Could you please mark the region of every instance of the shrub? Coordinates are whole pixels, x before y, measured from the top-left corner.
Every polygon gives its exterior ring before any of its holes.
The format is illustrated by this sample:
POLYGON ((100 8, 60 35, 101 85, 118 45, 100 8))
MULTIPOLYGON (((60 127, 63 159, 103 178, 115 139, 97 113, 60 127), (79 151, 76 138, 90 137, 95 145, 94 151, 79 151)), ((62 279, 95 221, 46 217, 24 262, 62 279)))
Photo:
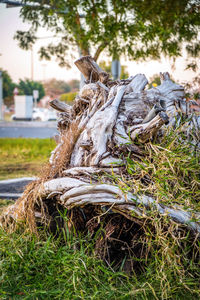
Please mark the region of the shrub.
POLYGON ((70 92, 68 93, 63 94, 60 96, 60 100, 68 103, 72 103, 75 98, 77 94, 77 92, 70 92))

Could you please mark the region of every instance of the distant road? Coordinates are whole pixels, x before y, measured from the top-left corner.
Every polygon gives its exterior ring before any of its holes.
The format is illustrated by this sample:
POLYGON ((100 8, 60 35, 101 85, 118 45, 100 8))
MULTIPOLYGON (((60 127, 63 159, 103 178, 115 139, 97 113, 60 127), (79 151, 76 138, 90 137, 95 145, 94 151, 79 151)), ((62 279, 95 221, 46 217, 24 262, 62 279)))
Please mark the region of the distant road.
POLYGON ((50 138, 57 134, 58 134, 56 127, 57 126, 57 122, 0 122, 0 138, 6 137, 15 138, 19 137, 30 138, 50 138))
POLYGON ((25 186, 37 178, 31 177, 22 177, 24 178, 20 178, 5 180, 0 180, 0 199, 16 199, 20 197, 25 189, 25 186))

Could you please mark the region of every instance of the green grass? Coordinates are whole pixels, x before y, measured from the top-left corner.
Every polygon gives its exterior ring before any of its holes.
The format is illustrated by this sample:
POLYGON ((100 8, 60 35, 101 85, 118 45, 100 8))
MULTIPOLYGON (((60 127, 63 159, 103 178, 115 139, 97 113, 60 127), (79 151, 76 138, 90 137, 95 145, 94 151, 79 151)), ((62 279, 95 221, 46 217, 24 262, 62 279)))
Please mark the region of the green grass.
POLYGON ((168 206, 177 204, 183 207, 183 209, 188 209, 196 211, 200 211, 200 149, 196 148, 191 142, 187 142, 181 128, 176 128, 178 129, 169 132, 160 142, 148 143, 144 145, 145 156, 139 160, 131 157, 131 153, 126 159, 126 168, 128 176, 116 176, 112 179, 125 191, 132 191, 136 194, 147 194, 152 195, 154 199, 168 206))
POLYGON ((0 180, 9 178, 13 178, 27 176, 37 176, 40 172, 41 167, 44 163, 48 161, 51 152, 55 147, 55 141, 51 139, 42 139, 20 138, 0 138, 0 180))
MULTIPOLYGON (((198 278, 191 276, 190 272, 195 270, 197 273, 197 266, 192 262, 188 264, 186 272, 183 274, 180 266, 168 265, 168 259, 165 263, 163 258, 167 258, 164 252, 152 251, 152 257, 148 260, 148 264, 143 273, 129 276, 121 272, 115 272, 96 257, 94 251, 92 243, 80 238, 74 238, 68 235, 61 239, 56 239, 50 236, 37 237, 28 233, 18 232, 10 234, 0 231, 0 277, 1 281, 0 290, 0 298, 3 299, 139 299, 185 299, 198 299, 199 293, 199 287, 198 278)), ((155 247, 153 242, 152 249, 155 247)))
MULTIPOLYGON (((138 236, 138 243, 141 243, 148 254, 140 260, 141 270, 130 276, 121 271, 115 271, 96 257, 92 239, 88 236, 82 237, 72 236, 66 231, 57 239, 41 230, 37 236, 22 230, 10 233, 0 230, 0 299, 132 299, 137 300, 166 299, 181 300, 200 299, 200 271, 199 260, 200 242, 185 231, 183 226, 178 228, 177 224, 166 217, 161 217, 155 213, 150 213, 144 222, 145 238, 138 236)), ((176 203, 187 209, 199 210, 199 193, 200 175, 199 152, 189 143, 184 143, 179 130, 170 133, 161 143, 150 143, 143 148, 148 154, 145 158, 137 161, 130 155, 126 160, 126 167, 129 175, 125 177, 113 176, 113 180, 125 191, 134 191, 138 193, 147 193, 152 194, 163 203, 169 205, 176 203)), ((45 161, 54 145, 52 141, 22 139, 12 140, 6 139, 3 147, 0 143, 3 152, 2 156, 4 161, 8 156, 8 162, 20 161, 33 162, 38 160, 41 162, 45 161), (16 152, 16 159, 12 158, 16 152)), ((8 203, 3 199, 0 203, 0 209, 8 203)), ((132 257, 134 262, 139 258, 132 257)))

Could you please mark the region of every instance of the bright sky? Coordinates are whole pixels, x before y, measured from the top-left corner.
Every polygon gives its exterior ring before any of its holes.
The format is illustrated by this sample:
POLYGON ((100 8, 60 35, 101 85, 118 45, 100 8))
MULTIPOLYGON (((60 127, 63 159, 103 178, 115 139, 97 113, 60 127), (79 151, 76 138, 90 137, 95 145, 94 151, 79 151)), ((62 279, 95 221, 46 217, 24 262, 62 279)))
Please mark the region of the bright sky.
MULTIPOLYGON (((6 8, 6 4, 0 4, 0 68, 7 70, 15 83, 20 79, 31 78, 31 52, 23 50, 18 46, 17 41, 13 39, 14 35, 17 30, 28 30, 30 26, 28 23, 23 23, 19 15, 20 8, 6 8)), ((140 73, 144 73, 148 79, 153 75, 162 72, 168 71, 174 78, 180 82, 187 81, 191 81, 194 76, 194 73, 190 71, 184 71, 185 65, 185 58, 180 58, 176 61, 175 68, 172 70, 170 61, 163 58, 162 61, 151 61, 147 63, 135 62, 126 61, 122 59, 122 63, 128 66, 128 70, 131 76, 140 73)), ((71 62, 71 69, 60 68, 55 59, 51 61, 44 61, 39 60, 39 56, 36 54, 41 45, 47 44, 55 39, 42 39, 37 41, 33 48, 34 69, 33 76, 34 80, 41 80, 53 78, 65 80, 67 81, 75 78, 80 79, 80 73, 75 66, 71 62)), ((37 36, 41 37, 53 35, 42 28, 38 32, 37 36)), ((77 59, 78 57, 78 50, 77 52, 77 59)))

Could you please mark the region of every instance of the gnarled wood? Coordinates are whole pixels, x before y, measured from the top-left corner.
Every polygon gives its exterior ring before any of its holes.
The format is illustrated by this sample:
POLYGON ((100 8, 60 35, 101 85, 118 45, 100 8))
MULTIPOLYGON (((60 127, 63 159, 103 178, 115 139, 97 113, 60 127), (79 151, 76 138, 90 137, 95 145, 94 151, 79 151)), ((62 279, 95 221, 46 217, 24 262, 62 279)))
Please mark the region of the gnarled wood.
POLYGON ((151 120, 150 121, 143 124, 141 124, 135 125, 130 128, 131 136, 132 141, 134 141, 136 138, 140 141, 138 142, 144 143, 148 140, 154 137, 158 131, 162 126, 163 125, 168 123, 169 121, 169 119, 166 113, 162 112, 161 112, 157 115, 151 120))
MULTIPOLYGON (((59 143, 50 156, 50 172, 46 180, 35 186, 37 192, 28 195, 35 195, 35 214, 38 218, 43 214, 38 211, 39 204, 43 203, 47 206, 48 201, 54 201, 61 206, 70 210, 76 207, 83 207, 87 205, 91 205, 103 207, 107 206, 131 220, 136 216, 146 216, 147 211, 153 210, 162 215, 166 215, 177 223, 183 224, 192 231, 200 233, 200 225, 192 220, 193 216, 189 211, 185 211, 179 206, 170 207, 162 205, 151 196, 147 195, 136 195, 132 192, 125 193, 118 187, 114 185, 110 174, 128 176, 123 159, 131 153, 137 158, 144 154, 141 145, 155 137, 157 133, 162 134, 161 128, 171 126, 175 127, 182 117, 191 116, 184 129, 187 133, 188 137, 195 146, 199 144, 200 116, 191 115, 190 106, 184 98, 184 91, 183 87, 172 82, 168 73, 161 74, 161 85, 151 89, 145 89, 148 82, 144 74, 139 74, 124 80, 110 81, 107 73, 103 71, 89 55, 78 59, 75 63, 84 76, 87 82, 79 93, 71 107, 57 100, 51 101, 50 106, 61 112, 58 127, 60 134, 59 143), (63 162, 60 168, 59 161, 63 162)), ((29 202, 33 201, 25 193, 21 200, 6 210, 3 216, 17 220, 25 213, 29 202)), ((199 220, 199 215, 195 212, 195 218, 199 220)))
POLYGON ((65 112, 69 114, 70 116, 71 110, 71 106, 66 104, 62 102, 57 99, 55 99, 51 101, 50 100, 49 105, 56 110, 61 112, 65 112))
POLYGON ((80 71, 84 76, 87 81, 91 82, 95 82, 99 80, 104 83, 105 82, 108 80, 109 75, 100 68, 91 56, 84 56, 75 61, 75 64, 80 71))

